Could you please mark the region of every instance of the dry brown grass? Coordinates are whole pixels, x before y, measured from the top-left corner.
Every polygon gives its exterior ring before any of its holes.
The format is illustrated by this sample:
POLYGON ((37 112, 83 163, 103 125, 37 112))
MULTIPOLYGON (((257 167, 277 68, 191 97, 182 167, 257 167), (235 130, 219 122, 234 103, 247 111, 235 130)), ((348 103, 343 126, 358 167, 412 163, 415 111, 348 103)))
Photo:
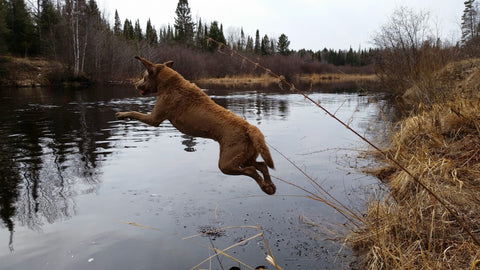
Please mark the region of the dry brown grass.
POLYGON ((0 59, 0 85, 19 87, 33 87, 57 85, 63 82, 73 79, 68 69, 58 62, 45 60, 40 58, 16 58, 8 56, 2 56, 0 59))
MULTIPOLYGON (((480 104, 479 83, 480 71, 471 61, 448 65, 437 77, 436 89, 444 89, 445 96, 425 96, 419 101, 427 99, 433 101, 422 109, 421 102, 416 114, 399 122, 397 130, 391 138, 391 144, 385 151, 388 156, 393 157, 436 195, 444 200, 468 228, 476 239, 480 239, 480 104)), ((387 185, 389 192, 379 198, 374 198, 369 202, 364 228, 353 233, 350 239, 356 249, 363 254, 363 267, 370 269, 478 269, 480 265, 480 247, 445 207, 404 171, 393 165, 383 156, 376 156, 387 165, 371 172, 375 174, 387 185)))
POLYGON ((329 82, 352 82, 373 81, 377 81, 378 79, 377 75, 373 74, 354 74, 332 73, 324 73, 320 74, 316 73, 314 74, 303 74, 299 75, 296 79, 304 83, 313 83, 313 84, 329 82))
MULTIPOLYGON (((265 88, 271 85, 278 84, 278 79, 268 74, 263 74, 259 76, 251 75, 229 76, 218 78, 203 78, 194 81, 201 85, 219 85, 229 87, 239 87, 249 85, 259 86, 265 88)), ((294 80, 306 85, 311 84, 326 83, 349 82, 373 82, 377 80, 377 76, 373 74, 353 74, 331 73, 325 73, 319 74, 304 74, 295 76, 294 80)))
POLYGON ((459 96, 471 96, 476 94, 480 88, 480 58, 474 58, 456 62, 452 62, 448 64, 438 72, 435 73, 430 76, 425 76, 418 80, 414 86, 406 90, 401 99, 401 103, 409 110, 420 111, 425 109, 429 109, 431 105, 444 102, 447 100, 453 100, 459 96))
POLYGON ((272 84, 277 82, 271 76, 267 74, 262 75, 258 76, 251 75, 229 76, 218 78, 204 78, 195 80, 195 83, 202 85, 219 85, 229 87, 229 88, 234 87, 240 87, 246 85, 255 85, 263 87, 267 87, 272 84))

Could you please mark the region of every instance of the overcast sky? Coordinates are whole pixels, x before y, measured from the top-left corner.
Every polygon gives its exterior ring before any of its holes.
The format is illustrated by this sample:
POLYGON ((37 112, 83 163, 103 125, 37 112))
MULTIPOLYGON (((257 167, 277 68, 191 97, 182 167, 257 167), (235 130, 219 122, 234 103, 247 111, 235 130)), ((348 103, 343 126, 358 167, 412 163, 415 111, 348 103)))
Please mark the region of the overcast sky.
MULTIPOLYGON (((233 29, 243 27, 245 34, 255 37, 255 30, 259 30, 261 36, 277 37, 284 33, 291 40, 290 49, 298 50, 303 48, 317 50, 325 48, 340 49, 372 47, 371 41, 373 36, 388 19, 396 8, 403 6, 430 12, 431 21, 436 31, 440 32, 443 39, 455 42, 459 39, 461 18, 464 7, 463 1, 459 0, 294 0, 290 1, 280 0, 188 0, 194 22, 199 18, 204 22, 211 22, 215 20, 223 24, 225 37, 233 29)), ((150 18, 156 29, 169 24, 173 26, 178 0, 96 0, 100 9, 113 24, 115 10, 118 11, 122 24, 127 17, 133 22, 139 18, 143 32, 146 27, 146 21, 150 18)))

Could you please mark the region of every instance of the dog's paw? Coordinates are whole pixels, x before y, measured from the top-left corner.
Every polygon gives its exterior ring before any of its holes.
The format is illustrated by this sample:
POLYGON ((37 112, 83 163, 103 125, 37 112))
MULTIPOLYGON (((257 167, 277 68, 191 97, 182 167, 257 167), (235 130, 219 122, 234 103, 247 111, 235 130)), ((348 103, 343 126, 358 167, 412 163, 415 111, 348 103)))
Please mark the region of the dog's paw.
POLYGON ((117 119, 124 119, 128 117, 126 112, 116 112, 115 116, 116 116, 117 119))
POLYGON ((272 183, 270 184, 268 184, 260 188, 262 188, 262 189, 266 194, 271 195, 275 194, 276 190, 276 186, 272 183))

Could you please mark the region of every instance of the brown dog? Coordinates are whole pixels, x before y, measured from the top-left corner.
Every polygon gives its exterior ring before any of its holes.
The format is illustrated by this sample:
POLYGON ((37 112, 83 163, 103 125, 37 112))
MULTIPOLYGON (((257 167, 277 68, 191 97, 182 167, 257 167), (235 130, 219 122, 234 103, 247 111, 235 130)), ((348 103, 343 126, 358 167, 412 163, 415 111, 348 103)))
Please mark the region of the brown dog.
POLYGON ((159 126, 164 120, 168 120, 180 131, 188 135, 213 139, 220 144, 219 168, 224 174, 233 175, 244 175, 252 177, 264 192, 270 195, 275 194, 276 188, 271 179, 267 167, 274 168, 273 161, 263 135, 260 130, 232 112, 218 105, 205 94, 199 87, 183 78, 179 73, 171 69, 174 62, 170 61, 162 64, 154 64, 143 58, 135 56, 142 62, 146 69, 141 79, 135 85, 142 95, 155 92, 157 96, 155 106, 150 114, 145 114, 133 111, 127 112, 117 112, 116 117, 120 119, 127 118, 135 119, 152 126, 159 126), (265 162, 257 162, 256 160, 260 153, 265 162), (264 174, 262 179, 257 170, 264 174))

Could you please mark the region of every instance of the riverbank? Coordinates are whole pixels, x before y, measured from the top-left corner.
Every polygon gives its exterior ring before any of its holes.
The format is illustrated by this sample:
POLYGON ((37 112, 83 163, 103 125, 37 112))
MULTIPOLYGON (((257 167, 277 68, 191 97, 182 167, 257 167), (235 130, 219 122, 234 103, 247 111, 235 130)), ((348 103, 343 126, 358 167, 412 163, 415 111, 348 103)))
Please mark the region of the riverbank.
MULTIPOLYGON (((42 59, 17 58, 4 56, 0 58, 0 85, 14 87, 40 87, 57 85, 70 86, 77 86, 92 83, 86 76, 74 77, 71 70, 59 62, 42 59)), ((307 90, 311 89, 313 86, 321 84, 323 89, 346 89, 367 87, 372 84, 378 81, 377 75, 371 74, 316 73, 314 74, 306 74, 296 75, 292 78, 292 82, 301 85, 307 90)), ((230 89, 234 90, 245 89, 268 89, 272 88, 279 89, 277 80, 271 76, 265 74, 263 75, 248 75, 228 76, 220 78, 204 78, 194 79, 191 81, 203 88, 216 89, 230 89)), ((122 81, 109 81, 103 83, 110 84, 130 84, 137 79, 133 78, 127 78, 122 81)))
POLYGON ((90 81, 83 75, 75 77, 70 69, 59 62, 40 58, 18 58, 6 56, 0 56, 0 85, 12 87, 40 87, 57 85, 70 86, 78 86, 92 83, 90 81))
POLYGON ((397 123, 390 137, 390 144, 384 150, 387 155, 374 154, 382 166, 369 171, 377 176, 387 188, 386 192, 369 201, 362 229, 354 231, 349 240, 359 253, 362 260, 362 268, 369 269, 477 269, 480 264, 480 191, 480 59, 471 59, 447 65, 444 69, 436 74, 427 90, 419 84, 406 91, 402 102, 413 113, 397 123), (391 162, 386 156, 396 159, 408 172, 391 162), (413 175, 418 181, 414 180, 409 174, 413 175))
MULTIPOLYGON (((290 81, 296 85, 300 85, 300 88, 306 90, 311 90, 317 86, 321 85, 321 90, 338 89, 349 89, 370 88, 370 86, 378 82, 378 77, 374 74, 353 74, 331 73, 315 73, 313 74, 303 74, 295 75, 290 81)), ((267 89, 272 88, 281 90, 281 85, 279 88, 279 80, 267 74, 256 76, 252 75, 228 76, 220 78, 202 78, 193 81, 201 87, 208 88, 240 89, 251 88, 256 88, 267 89)))
MULTIPOLYGON (((352 74, 330 73, 320 74, 306 74, 296 75, 292 80, 305 84, 311 83, 314 84, 320 83, 339 82, 349 82, 353 81, 360 82, 365 81, 374 82, 378 81, 377 75, 371 74, 352 74)), ((197 83, 204 84, 212 84, 229 86, 236 87, 243 85, 247 85, 251 84, 267 86, 273 84, 277 84, 279 80, 267 74, 258 76, 228 76, 220 78, 204 78, 196 80, 197 83)))

